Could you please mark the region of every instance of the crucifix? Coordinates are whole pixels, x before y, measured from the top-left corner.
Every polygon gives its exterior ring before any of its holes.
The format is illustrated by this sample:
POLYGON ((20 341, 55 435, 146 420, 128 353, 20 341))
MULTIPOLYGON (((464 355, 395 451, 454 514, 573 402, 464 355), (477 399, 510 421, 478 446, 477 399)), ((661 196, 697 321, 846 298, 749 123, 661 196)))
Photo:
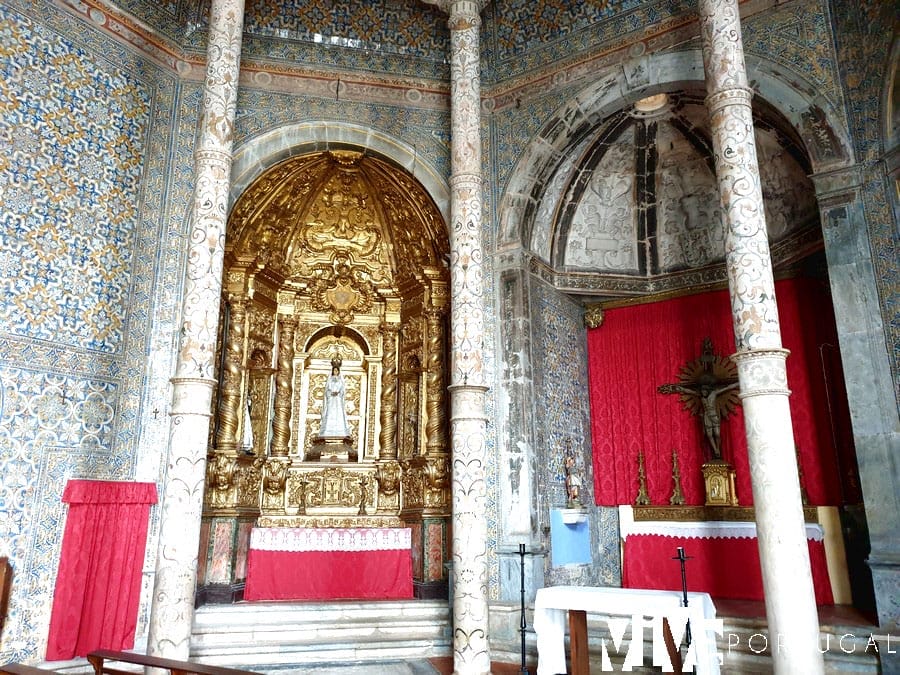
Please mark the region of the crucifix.
POLYGON ((720 428, 722 419, 732 412, 739 401, 736 389, 739 385, 734 364, 726 357, 717 356, 713 352, 711 339, 707 336, 703 342, 701 356, 682 367, 678 382, 658 386, 658 392, 666 394, 678 393, 685 408, 694 415, 700 416, 711 459, 721 460, 720 428))
POLYGON ((686 364, 681 369, 678 382, 659 386, 658 391, 665 394, 678 393, 685 408, 694 415, 700 416, 704 434, 709 450, 709 460, 702 465, 706 494, 706 505, 734 506, 738 504, 734 483, 734 469, 721 457, 720 423, 740 402, 737 389, 739 385, 735 366, 729 358, 714 355, 711 340, 708 336, 704 340, 700 357, 686 364))

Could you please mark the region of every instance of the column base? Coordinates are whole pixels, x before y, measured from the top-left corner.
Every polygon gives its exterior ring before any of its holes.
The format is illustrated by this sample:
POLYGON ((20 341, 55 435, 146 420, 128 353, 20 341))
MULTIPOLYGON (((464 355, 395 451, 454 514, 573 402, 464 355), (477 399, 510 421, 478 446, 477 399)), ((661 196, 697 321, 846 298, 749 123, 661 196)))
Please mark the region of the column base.
POLYGON ((444 600, 448 598, 448 580, 443 580, 424 582, 413 580, 413 595, 415 599, 432 600, 444 600))
POLYGON ((876 553, 870 556, 867 562, 871 570, 880 628, 896 637, 896 644, 894 649, 900 650, 900 561, 878 559, 876 553))
POLYGON ((194 608, 207 604, 234 604, 243 600, 245 583, 243 582, 226 585, 220 585, 216 584, 198 587, 195 594, 194 608))

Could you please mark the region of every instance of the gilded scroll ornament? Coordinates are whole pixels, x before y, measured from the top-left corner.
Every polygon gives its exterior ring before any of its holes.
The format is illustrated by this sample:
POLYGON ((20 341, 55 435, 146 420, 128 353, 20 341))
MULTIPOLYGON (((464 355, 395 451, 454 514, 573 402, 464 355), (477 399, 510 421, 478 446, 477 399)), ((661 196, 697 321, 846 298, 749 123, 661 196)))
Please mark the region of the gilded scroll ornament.
POLYGON ((585 327, 591 329, 600 327, 604 320, 604 314, 602 306, 598 305, 589 305, 585 307, 584 320, 585 327))
POLYGON ((264 507, 268 510, 276 509, 277 510, 284 511, 284 496, 287 479, 289 462, 285 460, 271 458, 266 462, 262 488, 263 492, 264 507))
POLYGON ((231 492, 234 482, 234 475, 236 467, 236 459, 221 453, 215 455, 207 461, 206 474, 206 496, 207 506, 214 508, 226 508, 232 505, 231 492))
POLYGON ((356 314, 369 312, 377 294, 377 288, 373 282, 371 273, 363 266, 355 265, 349 255, 342 253, 337 253, 330 262, 313 265, 309 271, 309 290, 311 294, 310 307, 316 311, 329 312, 329 319, 335 324, 349 324, 356 314))
POLYGON ((445 456, 428 456, 423 467, 424 488, 423 493, 423 506, 430 510, 441 510, 449 507, 450 487, 450 472, 449 459, 445 456))
POLYGON ((379 497, 386 497, 392 500, 400 495, 400 462, 388 461, 386 462, 379 462, 375 470, 375 479, 378 484, 378 489, 379 497))

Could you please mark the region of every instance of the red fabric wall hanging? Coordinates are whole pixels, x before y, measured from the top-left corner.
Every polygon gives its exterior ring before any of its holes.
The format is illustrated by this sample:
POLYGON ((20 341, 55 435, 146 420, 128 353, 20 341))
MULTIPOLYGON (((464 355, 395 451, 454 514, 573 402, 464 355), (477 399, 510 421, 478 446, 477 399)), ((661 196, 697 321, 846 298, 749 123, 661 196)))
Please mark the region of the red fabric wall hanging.
MULTIPOLYGON (((700 467, 706 459, 700 420, 684 409, 678 395, 658 393, 658 385, 677 382, 680 367, 699 357, 704 337, 711 338, 716 355, 731 355, 735 351, 731 308, 727 289, 651 303, 606 310, 603 325, 588 331, 589 372, 595 497, 598 506, 633 504, 638 490, 638 453, 643 450, 648 490, 652 505, 666 505, 672 493, 672 450, 678 453, 683 491, 687 504, 702 504, 705 498, 700 467)), ((830 299, 819 281, 808 279, 792 279, 775 283, 783 346, 791 351, 787 364, 791 414, 805 488, 811 505, 841 504, 841 476, 853 472, 852 448, 834 439, 845 437, 849 424, 834 402, 843 383, 827 380, 840 378, 840 370, 834 368, 836 338, 830 299)), ((741 406, 721 423, 721 455, 736 468, 738 497, 741 505, 753 504, 741 406)))
POLYGON ((97 649, 125 650, 133 648, 141 586, 141 571, 145 553, 150 506, 157 501, 156 484, 84 480, 69 480, 61 499, 69 505, 51 616, 46 660, 68 660, 97 649))

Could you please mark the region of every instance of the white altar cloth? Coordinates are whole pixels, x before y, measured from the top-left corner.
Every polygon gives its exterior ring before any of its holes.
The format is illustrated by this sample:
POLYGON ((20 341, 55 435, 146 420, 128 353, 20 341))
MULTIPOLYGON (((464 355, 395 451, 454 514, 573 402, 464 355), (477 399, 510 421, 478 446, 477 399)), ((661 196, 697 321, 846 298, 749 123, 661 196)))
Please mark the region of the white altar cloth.
POLYGON ((411 546, 411 528, 285 528, 255 528, 251 531, 250 548, 254 550, 279 551, 363 551, 409 550, 411 546))
MULTIPOLYGON (((657 535, 684 538, 757 538, 756 522, 741 521, 635 521, 633 506, 623 504, 619 509, 620 532, 622 540, 631 535, 657 535)), ((805 523, 806 538, 815 541, 824 541, 824 528, 816 523, 805 523)))
MULTIPOLYGON (((681 607, 682 596, 681 592, 643 589, 628 589, 609 587, 556 586, 538 589, 535 600, 533 626, 537 636, 538 662, 538 675, 552 675, 566 672, 566 657, 564 640, 568 610, 581 610, 604 616, 629 617, 635 615, 642 615, 647 617, 662 616, 681 607)), ((708 593, 688 592, 688 610, 694 636, 703 619, 709 620, 716 619, 716 610, 708 593)), ((706 630, 706 640, 702 640, 697 644, 705 644, 705 649, 697 653, 697 673, 701 675, 716 675, 720 672, 715 631, 706 630)), ((651 630, 645 630, 645 641, 651 637, 651 630)))

